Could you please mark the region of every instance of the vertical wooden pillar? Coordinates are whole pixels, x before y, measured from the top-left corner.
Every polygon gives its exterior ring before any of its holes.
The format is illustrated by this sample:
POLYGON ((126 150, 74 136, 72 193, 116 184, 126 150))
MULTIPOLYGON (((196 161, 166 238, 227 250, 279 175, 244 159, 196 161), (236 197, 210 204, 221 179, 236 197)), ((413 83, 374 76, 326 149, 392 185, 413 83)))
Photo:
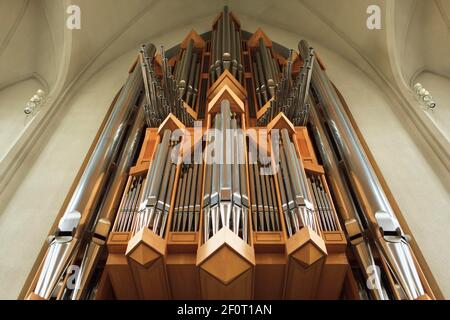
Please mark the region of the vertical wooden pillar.
POLYGON ((139 298, 133 279, 132 273, 126 257, 123 253, 113 253, 108 255, 108 258, 105 267, 104 273, 107 273, 110 282, 114 293, 115 298, 119 300, 135 300, 139 298))
POLYGON ((306 226, 286 241, 286 251, 288 258, 288 263, 286 276, 285 293, 285 299, 298 300, 311 300, 315 298, 319 286, 322 269, 327 255, 325 244, 322 238, 306 226))
MULTIPOLYGON (((162 238, 146 227, 136 233, 128 243, 126 254, 133 276, 134 281, 140 298, 147 300, 155 300, 170 299, 171 295, 166 267, 167 241, 167 231, 165 238, 162 238)), ((161 136, 165 130, 184 130, 185 127, 174 115, 170 114, 161 125, 158 130, 158 134, 161 136)), ((170 225, 172 209, 171 210, 166 225, 170 225)), ((172 193, 171 206, 169 208, 173 208, 174 196, 172 193)))
MULTIPOLYGON (((196 255, 199 244, 200 234, 198 229, 191 232, 179 232, 173 231, 169 228, 167 247, 167 251, 166 268, 173 300, 197 300, 201 299, 201 295, 199 273, 196 264, 196 255)), ((189 127, 190 135, 188 140, 185 136, 182 151, 184 153, 188 151, 194 152, 195 148, 202 144, 203 136, 198 137, 194 137, 193 129, 189 127)), ((177 191, 179 181, 179 174, 174 184, 174 193, 177 191)), ((196 191, 202 194, 202 188, 196 191)), ((168 226, 172 225, 170 220, 168 226)), ((200 170, 204 170, 203 165, 200 170)), ((202 184, 203 180, 198 182, 202 184)), ((174 219, 174 214, 171 218, 174 219)), ((174 194, 175 197, 178 195, 174 194)))
MULTIPOLYGON (((285 254, 286 239, 287 237, 285 224, 282 212, 281 196, 277 177, 275 175, 274 180, 275 191, 274 191, 276 199, 274 205, 278 210, 278 218, 280 222, 280 230, 275 232, 266 232, 254 231, 254 243, 256 259, 255 276, 255 300, 282 300, 284 292, 284 282, 287 262, 287 258, 285 254)), ((266 130, 267 140, 263 142, 258 139, 258 148, 267 148, 267 155, 272 156, 272 143, 269 130, 265 128, 258 128, 261 130, 266 130)), ((252 203, 257 200, 251 199, 252 203)))
MULTIPOLYGON (((327 256, 327 252, 324 240, 315 232, 306 226, 286 240, 286 248, 287 262, 284 295, 284 299, 305 300, 309 300, 314 299, 319 288, 321 273, 327 256)), ((267 127, 270 134, 272 130, 288 130, 295 146, 296 142, 295 135, 296 131, 294 126, 284 114, 280 113, 271 121, 267 127)), ((298 157, 301 161, 302 157, 297 148, 298 157)))
POLYGON ((104 272, 108 274, 109 279, 114 292, 114 296, 119 300, 134 300, 139 298, 133 279, 130 267, 125 254, 128 242, 132 234, 128 232, 112 232, 107 242, 108 256, 105 267, 104 272))
MULTIPOLYGON (((349 264, 346 253, 347 243, 345 235, 339 226, 340 231, 328 232, 322 232, 322 236, 325 242, 328 255, 326 258, 323 268, 316 299, 323 300, 338 300, 342 295, 344 284, 349 268, 349 264)), ((333 214, 336 214, 335 210, 333 214)))
MULTIPOLYGON (((250 245, 245 242, 228 228, 224 227, 205 243, 198 248, 197 255, 197 265, 199 269, 201 289, 203 299, 243 299, 247 300, 253 298, 255 255, 252 245, 252 234, 250 225, 249 230, 250 245)), ((214 84, 213 84, 208 92, 208 124, 210 124, 212 115, 220 111, 221 101, 226 100, 230 101, 231 112, 241 115, 242 127, 245 131, 245 105, 243 101, 246 97, 245 89, 241 85, 226 69, 214 84)), ((247 221, 250 221, 251 214, 249 209, 249 216, 247 221)))
POLYGON ((229 229, 223 228, 203 245, 199 249, 197 253, 197 265, 200 270, 200 278, 202 294, 203 299, 218 300, 248 300, 253 298, 253 281, 254 275, 255 257, 253 248, 244 241, 229 229))
MULTIPOLYGON (((325 260, 322 271, 319 285, 315 299, 324 300, 336 300, 341 297, 344 283, 349 266, 348 260, 346 255, 347 243, 345 235, 340 225, 336 210, 331 200, 331 214, 337 226, 337 230, 333 231, 322 231, 321 235, 325 242, 326 249, 328 254, 325 260)), ((296 127, 294 141, 297 151, 301 156, 302 161, 306 171, 315 175, 319 176, 327 194, 331 194, 325 177, 325 173, 323 167, 319 165, 317 158, 306 127, 296 127)))
POLYGON ((140 299, 151 300, 157 300, 170 299, 170 292, 168 284, 165 262, 166 248, 166 241, 151 231, 147 228, 143 228, 129 242, 126 255, 133 275, 134 282, 136 286, 138 293, 140 299))

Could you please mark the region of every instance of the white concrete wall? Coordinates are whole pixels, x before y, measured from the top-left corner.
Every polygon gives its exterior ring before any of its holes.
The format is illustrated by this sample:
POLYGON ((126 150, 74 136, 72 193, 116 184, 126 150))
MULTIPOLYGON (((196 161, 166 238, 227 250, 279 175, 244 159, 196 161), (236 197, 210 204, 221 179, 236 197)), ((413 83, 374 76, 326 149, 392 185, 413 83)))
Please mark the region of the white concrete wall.
MULTIPOLYGON (((0 260, 0 298, 16 298, 60 207, 112 99, 123 82, 135 52, 132 50, 106 66, 89 79, 79 91, 75 93, 58 118, 54 120, 55 126, 49 129, 49 138, 47 143, 32 150, 29 159, 10 184, 17 186, 0 200, 0 256, 9 258, 0 260)), ((450 262, 449 248, 450 234, 446 229, 450 223, 449 177, 427 159, 427 150, 420 137, 416 136, 412 125, 405 121, 405 117, 397 107, 385 99, 381 90, 362 72, 351 63, 322 46, 313 43, 327 66, 331 78, 344 95, 379 165, 411 228, 418 243, 446 296, 450 298, 450 275, 447 267, 450 262)), ((283 31, 251 20, 243 19, 245 30, 253 31, 261 25, 271 38, 288 47, 295 48, 301 36, 283 31)), ((171 30, 170 38, 154 39, 155 44, 173 43, 174 38, 183 39, 187 28, 177 31, 171 30)), ((201 25, 197 30, 203 32, 201 25)))
POLYGON ((0 160, 5 154, 19 136, 26 125, 26 115, 24 114, 24 110, 26 104, 38 89, 42 89, 40 82, 33 78, 18 82, 0 91, 0 160))

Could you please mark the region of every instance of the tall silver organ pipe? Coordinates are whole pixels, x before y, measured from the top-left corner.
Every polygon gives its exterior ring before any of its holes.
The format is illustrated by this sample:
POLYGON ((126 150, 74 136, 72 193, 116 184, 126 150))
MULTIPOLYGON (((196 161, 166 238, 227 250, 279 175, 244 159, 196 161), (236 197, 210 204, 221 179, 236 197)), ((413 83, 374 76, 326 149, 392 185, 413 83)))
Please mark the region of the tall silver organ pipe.
POLYGON ((140 142, 144 131, 144 106, 138 107, 136 118, 127 140, 125 146, 118 162, 117 168, 108 188, 106 197, 104 199, 99 210, 97 222, 93 230, 93 234, 91 239, 85 250, 77 277, 75 288, 72 294, 71 299, 76 300, 83 299, 86 295, 88 286, 109 234, 114 217, 119 208, 123 191, 127 182, 129 171, 133 164, 140 146, 140 142))
MULTIPOLYGON (((281 231, 281 226, 277 201, 275 184, 276 174, 270 157, 261 150, 253 149, 250 144, 250 138, 249 141, 249 171, 249 181, 252 207, 253 225, 253 231, 266 232, 281 231)), ((256 142, 251 143, 256 144, 256 142)))
POLYGON ((121 91, 107 122, 101 134, 94 150, 69 203, 62 218, 60 219, 57 230, 50 242, 34 293, 42 298, 49 299, 59 280, 73 258, 73 254, 78 245, 86 229, 91 227, 95 218, 93 212, 98 204, 111 171, 111 165, 119 153, 122 142, 127 132, 127 125, 135 114, 135 105, 143 85, 141 70, 136 66, 121 91))
MULTIPOLYGON (((424 294, 424 290, 414 263, 410 247, 392 208, 355 132, 343 106, 335 90, 325 72, 319 67, 313 69, 312 78, 312 85, 323 113, 323 116, 329 127, 334 141, 346 165, 352 185, 365 214, 375 242, 394 277, 401 289, 401 294, 408 299, 416 299, 424 294)), ((311 48, 307 42, 302 40, 298 46, 302 57, 306 56, 311 48)))
MULTIPOLYGON (((309 113, 309 108, 308 99, 312 72, 315 62, 314 50, 311 48, 304 59, 304 64, 295 80, 292 80, 292 69, 293 65, 292 56, 292 51, 286 65, 284 66, 281 78, 276 84, 276 88, 274 90, 273 98, 269 102, 269 107, 262 117, 258 119, 258 125, 265 126, 282 111, 292 122, 296 126, 304 126, 306 125, 309 113)), ((264 90, 262 85, 260 91, 264 97, 264 90)), ((263 101, 268 100, 263 97, 263 101)), ((262 73, 259 78, 263 77, 262 73)))
POLYGON ((312 204, 310 192, 307 186, 307 180, 301 159, 297 157, 294 146, 287 130, 282 128, 279 150, 278 179, 280 187, 280 191, 282 199, 282 208, 286 223, 289 238, 306 226, 319 233, 315 217, 314 208, 312 204))
POLYGON ((244 136, 240 129, 239 117, 231 113, 230 101, 224 99, 221 103, 221 113, 215 114, 214 125, 215 129, 213 134, 208 137, 208 155, 213 149, 214 159, 206 159, 207 167, 205 179, 207 184, 204 191, 204 241, 206 242, 216 234, 222 228, 227 227, 246 242, 248 242, 248 236, 249 228, 248 224, 249 202, 245 164, 245 143, 244 136))
POLYGON ((217 22, 217 26, 212 33, 212 56, 210 69, 210 73, 212 82, 218 79, 224 70, 230 71, 235 78, 242 82, 243 78, 243 68, 241 56, 241 34, 239 25, 234 20, 229 12, 228 7, 225 6, 221 16, 217 22))
POLYGON ((258 47, 254 51, 253 73, 255 77, 257 96, 260 107, 267 103, 271 98, 275 96, 275 89, 279 82, 279 72, 280 74, 278 63, 272 56, 271 50, 265 46, 263 37, 259 39, 258 47))
POLYGON ((342 173, 339 168, 338 160, 334 154, 329 138, 317 113, 316 107, 312 104, 309 117, 312 130, 316 143, 317 148, 321 157, 323 165, 327 174, 328 180, 337 204, 338 210, 344 222, 348 236, 366 281, 370 279, 374 282, 370 289, 370 293, 373 299, 380 300, 384 300, 388 299, 387 295, 383 287, 380 275, 374 271, 375 263, 370 244, 363 234, 364 229, 358 216, 358 212, 342 173))
MULTIPOLYGON (((182 98, 186 91, 186 80, 180 80, 180 82, 173 77, 171 67, 169 67, 164 48, 161 48, 162 70, 163 74, 162 79, 158 76, 155 70, 153 61, 156 50, 154 44, 144 45, 141 47, 139 56, 144 83, 146 102, 145 111, 146 109, 146 122, 149 127, 158 127, 170 113, 174 114, 181 121, 186 125, 193 126, 194 119, 185 109, 182 98)), ((192 55, 192 50, 193 42, 191 41, 188 49, 190 48, 189 52, 184 54, 185 59, 187 55, 192 55)), ((193 80, 188 83, 193 94, 192 85, 193 80)), ((192 80, 195 72, 191 71, 192 75, 192 80)), ((193 69, 197 69, 195 66, 193 69)))
POLYGON ((144 190, 144 199, 140 205, 139 216, 135 231, 137 232, 146 227, 161 237, 164 237, 170 209, 175 176, 179 154, 179 145, 181 137, 177 131, 165 130, 161 142, 158 147, 155 154, 155 158, 152 162, 148 173, 144 190))

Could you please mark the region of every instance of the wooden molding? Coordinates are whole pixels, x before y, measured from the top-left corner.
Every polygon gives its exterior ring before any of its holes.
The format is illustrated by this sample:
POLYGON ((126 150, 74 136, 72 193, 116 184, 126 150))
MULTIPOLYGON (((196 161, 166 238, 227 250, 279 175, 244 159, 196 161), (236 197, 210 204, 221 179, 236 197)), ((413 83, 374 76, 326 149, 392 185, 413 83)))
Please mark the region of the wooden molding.
POLYGON ((47 300, 39 296, 32 292, 31 292, 26 299, 27 300, 42 301, 44 301, 47 300))
POLYGON ((164 134, 164 131, 167 130, 174 131, 178 129, 183 130, 185 129, 185 125, 175 116, 171 113, 169 115, 160 126, 158 130, 158 135, 162 138, 164 134))
POLYGON ((213 99, 223 87, 223 86, 227 85, 241 100, 245 101, 247 98, 247 91, 239 82, 228 70, 224 70, 224 71, 216 81, 212 84, 207 93, 207 100, 209 101, 213 99))
POLYGON ((272 47, 272 42, 269 37, 265 34, 261 28, 258 28, 248 41, 248 45, 250 48, 254 48, 259 46, 259 39, 262 38, 263 38, 264 42, 264 45, 267 47, 272 47))
POLYGON ((158 236, 147 228, 143 228, 143 229, 134 235, 128 243, 127 251, 125 255, 134 260, 138 263, 145 267, 149 267, 152 263, 160 257, 165 255, 166 251, 166 244, 165 240, 158 236))
POLYGON ((306 226, 286 241, 286 252, 289 258, 286 275, 285 290, 285 298, 299 300, 308 299, 314 299, 319 286, 321 274, 327 253, 324 241, 313 231, 306 226))
POLYGON ((212 99, 208 105, 208 113, 213 114, 217 113, 221 111, 221 103, 223 100, 227 100, 230 102, 231 112, 234 113, 241 114, 245 112, 245 107, 244 103, 234 92, 228 85, 224 85, 217 95, 212 99))
POLYGON ((186 37, 181 44, 181 48, 185 50, 188 46, 190 40, 192 39, 194 42, 194 47, 197 48, 203 49, 206 45, 206 43, 202 37, 193 29, 192 29, 188 35, 186 37))
POLYGON ((274 99, 275 98, 271 98, 265 105, 258 110, 256 114, 256 118, 259 119, 264 115, 269 108, 271 103, 274 99))
POLYGON ((281 112, 267 125, 267 130, 269 134, 274 129, 282 130, 283 129, 287 129, 288 131, 290 136, 294 134, 295 134, 295 128, 291 121, 281 112))
POLYGON ((345 279, 349 269, 349 264, 345 253, 338 254, 332 254, 326 257, 321 274, 317 292, 315 299, 322 300, 338 300, 341 296, 344 284, 345 279))
POLYGON ((255 265, 255 256, 252 248, 228 228, 224 227, 221 230, 202 246, 198 249, 197 256, 197 266, 213 276, 225 285, 229 285, 233 281, 255 265), (226 264, 228 268, 223 268, 224 264, 226 264))
POLYGON ((198 119, 198 115, 197 112, 194 111, 187 103, 183 101, 183 105, 187 112, 191 115, 194 120, 197 120, 198 119))

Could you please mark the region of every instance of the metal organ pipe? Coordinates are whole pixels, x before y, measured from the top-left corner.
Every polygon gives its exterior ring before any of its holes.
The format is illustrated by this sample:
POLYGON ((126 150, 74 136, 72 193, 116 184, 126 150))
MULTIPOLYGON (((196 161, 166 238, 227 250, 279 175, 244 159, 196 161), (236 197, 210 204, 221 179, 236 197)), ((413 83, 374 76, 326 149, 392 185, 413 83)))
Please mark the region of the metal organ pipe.
MULTIPOLYGON (((424 290, 414 263, 409 245, 405 239, 405 236, 391 206, 355 132, 342 104, 325 72, 319 67, 312 70, 312 86, 316 93, 325 119, 329 125, 332 136, 349 172, 349 176, 360 203, 362 205, 375 241, 394 277, 400 286, 405 296, 409 299, 416 299, 424 294, 424 290)), ((306 55, 312 47, 304 40, 299 43, 299 50, 302 56, 306 55)))
POLYGON ((127 126, 134 114, 134 107, 143 85, 140 69, 135 66, 120 94, 105 126, 100 136, 96 146, 67 207, 63 216, 59 221, 58 228, 49 246, 43 266, 34 291, 36 295, 46 299, 50 298, 60 278, 70 263, 73 254, 85 230, 91 226, 95 217, 92 213, 100 199, 109 175, 112 162, 119 153, 121 144, 127 133, 127 126))
POLYGON ((213 134, 209 134, 207 148, 214 150, 214 159, 207 159, 206 181, 211 180, 211 187, 208 181, 204 191, 204 241, 206 242, 224 227, 228 228, 240 237, 246 242, 248 242, 248 218, 249 206, 247 184, 247 177, 245 167, 245 155, 243 151, 245 147, 244 135, 239 131, 240 125, 236 116, 231 114, 230 102, 224 99, 221 103, 221 112, 215 115, 214 124, 215 129, 213 134))
POLYGON ((241 82, 243 81, 243 67, 241 57, 241 35, 239 26, 233 19, 227 7, 225 7, 220 18, 217 22, 216 27, 212 32, 212 56, 210 68, 210 74, 212 82, 218 79, 224 70, 227 70, 231 72, 233 76, 241 82))
POLYGON ((319 113, 315 106, 310 109, 310 122, 315 139, 317 148, 321 157, 334 196, 338 205, 338 210, 345 224, 346 230, 349 237, 349 241, 352 245, 366 280, 373 278, 375 286, 370 291, 373 298, 377 300, 383 300, 388 299, 387 295, 382 287, 382 282, 379 274, 371 272, 375 263, 370 245, 363 233, 363 228, 359 219, 357 210, 349 189, 339 168, 338 161, 335 156, 329 138, 317 113, 319 113))
POLYGON ((102 203, 98 215, 98 220, 94 228, 92 239, 86 248, 77 278, 75 288, 71 297, 74 300, 82 299, 87 293, 87 286, 91 278, 111 228, 112 222, 119 208, 123 189, 124 189, 128 178, 129 170, 132 166, 135 160, 139 148, 144 129, 144 108, 142 106, 138 108, 135 122, 131 130, 121 156, 118 162, 118 166, 109 186, 106 197, 102 203))
POLYGON ((279 168, 277 173, 281 191, 283 214, 285 218, 288 231, 288 237, 292 236, 305 226, 309 227, 317 233, 321 232, 317 226, 315 217, 314 208, 312 204, 310 192, 306 185, 307 181, 303 167, 302 160, 297 157, 294 146, 287 130, 281 129, 280 154, 278 166, 279 168))

